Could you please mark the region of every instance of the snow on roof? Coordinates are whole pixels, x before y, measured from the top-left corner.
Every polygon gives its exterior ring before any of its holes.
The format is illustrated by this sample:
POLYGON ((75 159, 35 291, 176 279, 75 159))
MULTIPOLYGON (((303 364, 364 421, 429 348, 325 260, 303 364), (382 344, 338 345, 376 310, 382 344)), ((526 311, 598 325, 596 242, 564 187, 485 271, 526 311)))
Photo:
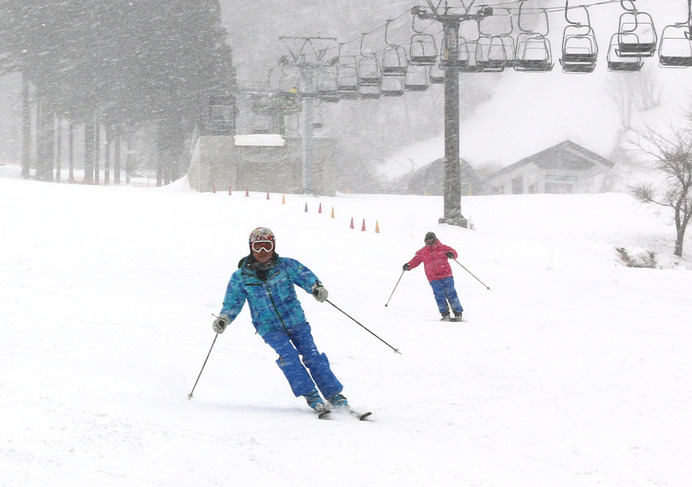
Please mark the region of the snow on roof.
POLYGON ((234 135, 234 142, 236 146, 259 146, 282 147, 286 145, 284 137, 278 134, 246 134, 242 135, 234 135))

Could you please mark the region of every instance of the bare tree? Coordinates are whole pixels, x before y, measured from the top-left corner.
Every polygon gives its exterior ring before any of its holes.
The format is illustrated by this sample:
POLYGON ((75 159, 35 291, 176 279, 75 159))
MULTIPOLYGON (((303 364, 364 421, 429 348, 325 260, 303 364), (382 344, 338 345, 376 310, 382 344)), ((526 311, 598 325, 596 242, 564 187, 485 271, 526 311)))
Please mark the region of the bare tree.
MULTIPOLYGON (((636 132, 636 140, 632 140, 635 146, 653 160, 654 167, 663 177, 663 182, 657 185, 650 183, 639 184, 632 188, 632 193, 640 202, 651 203, 673 209, 676 228, 676 235, 674 256, 682 257, 684 239, 686 228, 692 216, 692 123, 684 127, 672 127, 669 133, 663 134, 648 127, 645 131, 636 132)), ((692 112, 688 112, 687 117, 692 122, 692 112)))
POLYGON ((634 73, 629 73, 627 77, 617 76, 609 78, 607 86, 608 94, 616 105, 620 116, 620 122, 625 129, 631 128, 632 117, 635 110, 639 112, 644 112, 650 109, 660 106, 661 92, 661 88, 658 82, 655 71, 642 71, 634 73))

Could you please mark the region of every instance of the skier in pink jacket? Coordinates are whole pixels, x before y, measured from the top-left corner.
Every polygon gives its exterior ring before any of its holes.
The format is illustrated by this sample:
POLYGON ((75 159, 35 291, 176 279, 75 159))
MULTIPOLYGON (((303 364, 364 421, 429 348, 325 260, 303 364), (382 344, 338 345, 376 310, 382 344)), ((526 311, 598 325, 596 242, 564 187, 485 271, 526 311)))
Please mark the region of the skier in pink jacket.
POLYGON ((441 321, 462 321, 463 309, 455 289, 452 271, 447 259, 455 259, 459 256, 454 249, 441 243, 433 232, 428 232, 424 237, 425 246, 416 252, 414 257, 410 261, 403 265, 403 270, 407 271, 414 268, 423 263, 426 276, 431 285, 438 308, 442 316, 441 321), (454 318, 450 318, 450 307, 454 314, 454 318))

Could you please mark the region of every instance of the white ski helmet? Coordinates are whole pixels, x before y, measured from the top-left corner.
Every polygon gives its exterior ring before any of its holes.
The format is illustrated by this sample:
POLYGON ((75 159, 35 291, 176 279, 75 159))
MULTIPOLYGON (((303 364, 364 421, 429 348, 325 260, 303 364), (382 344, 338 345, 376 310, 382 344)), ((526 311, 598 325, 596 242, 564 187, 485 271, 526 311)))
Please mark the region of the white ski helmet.
POLYGON ((264 227, 256 227, 251 233, 249 237, 249 246, 251 251, 255 250, 252 245, 256 242, 267 242, 271 243, 271 249, 268 249, 273 251, 275 248, 275 237, 273 233, 270 228, 264 227))

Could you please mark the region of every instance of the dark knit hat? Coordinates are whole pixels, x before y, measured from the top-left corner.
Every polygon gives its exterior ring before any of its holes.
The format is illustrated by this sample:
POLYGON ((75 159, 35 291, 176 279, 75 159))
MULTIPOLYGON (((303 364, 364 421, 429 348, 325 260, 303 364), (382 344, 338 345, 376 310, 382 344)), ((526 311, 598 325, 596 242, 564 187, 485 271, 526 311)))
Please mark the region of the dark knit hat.
POLYGON ((432 232, 427 232, 425 236, 424 240, 427 244, 428 241, 433 242, 438 239, 437 238, 436 235, 432 232))

